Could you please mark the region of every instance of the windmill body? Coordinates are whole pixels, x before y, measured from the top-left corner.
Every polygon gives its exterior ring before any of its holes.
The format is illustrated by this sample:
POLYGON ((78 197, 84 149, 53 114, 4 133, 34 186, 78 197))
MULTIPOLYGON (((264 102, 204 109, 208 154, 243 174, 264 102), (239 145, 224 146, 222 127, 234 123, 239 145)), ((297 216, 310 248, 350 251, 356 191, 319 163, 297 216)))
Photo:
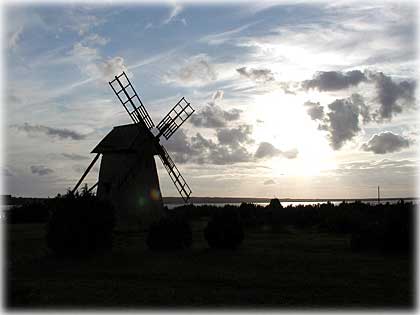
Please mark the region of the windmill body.
POLYGON ((156 165, 154 157, 157 153, 152 143, 146 139, 146 135, 139 133, 138 129, 134 124, 117 126, 93 149, 92 153, 101 153, 102 155, 97 188, 97 197, 108 200, 115 206, 116 214, 117 226, 121 227, 140 226, 147 226, 151 223, 159 219, 163 214, 163 205, 156 165))
POLYGON ((163 205, 154 155, 158 155, 176 188, 186 203, 191 195, 191 190, 172 159, 166 150, 159 142, 161 136, 168 140, 179 127, 193 114, 194 110, 183 96, 156 127, 157 131, 154 135, 152 131, 155 126, 133 86, 124 72, 109 83, 112 89, 132 120, 133 124, 114 127, 112 131, 93 149, 92 153, 97 154, 75 186, 72 191, 74 193, 102 154, 102 158, 98 182, 89 189, 97 188, 97 196, 102 199, 110 200, 117 211, 117 223, 120 227, 135 226, 141 225, 146 227, 163 215, 163 205))

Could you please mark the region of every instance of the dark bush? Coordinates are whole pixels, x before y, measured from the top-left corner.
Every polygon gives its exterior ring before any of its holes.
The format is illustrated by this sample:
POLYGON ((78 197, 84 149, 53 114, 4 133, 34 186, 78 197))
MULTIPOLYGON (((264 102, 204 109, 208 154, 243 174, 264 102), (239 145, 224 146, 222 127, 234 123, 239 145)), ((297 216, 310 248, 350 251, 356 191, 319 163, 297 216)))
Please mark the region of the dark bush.
POLYGON ((412 254, 414 247, 414 228, 413 228, 415 216, 414 215, 414 205, 411 203, 400 202, 394 205, 387 204, 375 206, 375 213, 380 215, 374 220, 370 220, 370 226, 363 228, 352 233, 351 242, 351 248, 355 251, 360 251, 379 250, 388 253, 395 253, 412 254))
POLYGON ((215 213, 209 222, 204 231, 205 238, 211 248, 226 249, 236 249, 242 242, 244 238, 244 233, 241 220, 239 214, 234 207, 225 206, 215 213))
POLYGON ((173 250, 189 248, 192 244, 192 231, 189 222, 182 216, 174 214, 169 214, 169 215, 161 219, 157 222, 151 225, 148 234, 146 242, 150 250, 173 250))
POLYGON ((48 221, 49 215, 49 211, 46 202, 42 202, 38 201, 39 202, 28 202, 24 204, 19 206, 15 206, 8 210, 6 216, 6 222, 10 224, 31 223, 44 223, 48 221))
POLYGON ((70 192, 63 196, 55 199, 51 213, 50 219, 47 225, 47 233, 46 237, 48 246, 56 255, 69 257, 84 256, 103 250, 108 249, 112 247, 112 235, 115 222, 114 210, 111 204, 98 198, 85 190, 80 194, 71 194, 70 192))
POLYGON ((273 199, 271 199, 269 205, 267 207, 271 209, 279 209, 283 208, 283 207, 280 202, 279 199, 275 198, 273 199))

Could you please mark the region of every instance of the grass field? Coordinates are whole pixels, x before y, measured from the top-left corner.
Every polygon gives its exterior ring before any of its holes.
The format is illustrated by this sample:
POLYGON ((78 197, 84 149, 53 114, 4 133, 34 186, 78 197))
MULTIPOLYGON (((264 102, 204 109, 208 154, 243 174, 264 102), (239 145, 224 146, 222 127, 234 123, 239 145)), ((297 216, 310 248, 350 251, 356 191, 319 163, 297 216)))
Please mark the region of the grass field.
POLYGON ((193 221, 193 247, 188 250, 168 252, 150 252, 145 245, 145 234, 140 232, 116 232, 113 251, 83 260, 60 260, 49 254, 44 241, 45 231, 43 224, 24 224, 4 225, 6 244, 5 270, 6 274, 6 289, 10 299, 7 308, 52 309, 167 309, 191 308, 203 310, 212 309, 222 310, 239 309, 335 309, 409 309, 414 307, 414 274, 410 259, 406 256, 371 253, 356 254, 350 251, 349 237, 321 233, 314 230, 298 230, 287 226, 284 231, 275 233, 262 228, 246 232, 245 240, 240 248, 234 251, 224 251, 210 250, 202 234, 207 220, 193 221))

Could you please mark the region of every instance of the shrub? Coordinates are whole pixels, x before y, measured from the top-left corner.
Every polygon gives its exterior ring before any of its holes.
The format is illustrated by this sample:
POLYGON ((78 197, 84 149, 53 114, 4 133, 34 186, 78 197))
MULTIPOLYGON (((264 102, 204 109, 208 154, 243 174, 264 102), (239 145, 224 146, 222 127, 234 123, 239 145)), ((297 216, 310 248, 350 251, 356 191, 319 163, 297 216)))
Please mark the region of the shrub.
POLYGON ((380 214, 375 221, 369 222, 369 226, 366 225, 353 233, 351 239, 351 250, 358 251, 379 250, 388 253, 395 253, 412 254, 414 246, 414 231, 413 227, 414 217, 414 204, 401 202, 394 205, 387 204, 375 206, 375 213, 380 214))
POLYGON ((226 249, 236 249, 242 242, 244 238, 244 233, 241 220, 239 214, 233 207, 229 207, 225 206, 221 211, 215 213, 209 222, 204 231, 205 238, 211 248, 226 249))
POLYGON ((111 248, 112 244, 112 235, 115 222, 114 210, 111 204, 105 201, 99 199, 95 196, 89 193, 84 189, 81 194, 76 193, 75 195, 68 193, 62 197, 56 197, 49 221, 47 225, 47 233, 46 237, 48 246, 56 255, 69 257, 74 256, 85 256, 95 252, 111 248))
POLYGON ((6 216, 6 222, 11 224, 26 223, 44 223, 48 221, 49 213, 48 207, 45 202, 29 202, 19 206, 15 206, 8 210, 6 216))
POLYGON ((161 219, 157 222, 151 225, 148 234, 146 242, 150 250, 173 250, 189 248, 192 243, 192 231, 189 223, 184 217, 177 215, 173 214, 169 214, 169 215, 161 219))

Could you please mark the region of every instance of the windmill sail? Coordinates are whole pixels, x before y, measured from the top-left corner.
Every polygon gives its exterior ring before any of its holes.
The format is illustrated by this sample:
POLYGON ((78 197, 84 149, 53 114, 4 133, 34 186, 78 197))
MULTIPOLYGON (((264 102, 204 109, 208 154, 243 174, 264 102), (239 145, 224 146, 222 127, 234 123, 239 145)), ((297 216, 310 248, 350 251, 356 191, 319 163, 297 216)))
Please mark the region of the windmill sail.
POLYGON ((115 77, 115 79, 109 82, 112 89, 118 98, 135 124, 139 123, 144 125, 149 130, 154 127, 154 124, 146 110, 138 95, 133 86, 124 71, 121 75, 115 77))
POLYGON ((181 174, 170 156, 164 147, 158 143, 157 148, 158 154, 170 177, 179 193, 183 199, 186 204, 192 192, 189 186, 181 174))
POLYGON ((157 126, 157 129, 160 131, 158 136, 162 135, 168 140, 177 129, 194 113, 194 109, 190 105, 183 96, 181 99, 172 109, 161 121, 157 126))

